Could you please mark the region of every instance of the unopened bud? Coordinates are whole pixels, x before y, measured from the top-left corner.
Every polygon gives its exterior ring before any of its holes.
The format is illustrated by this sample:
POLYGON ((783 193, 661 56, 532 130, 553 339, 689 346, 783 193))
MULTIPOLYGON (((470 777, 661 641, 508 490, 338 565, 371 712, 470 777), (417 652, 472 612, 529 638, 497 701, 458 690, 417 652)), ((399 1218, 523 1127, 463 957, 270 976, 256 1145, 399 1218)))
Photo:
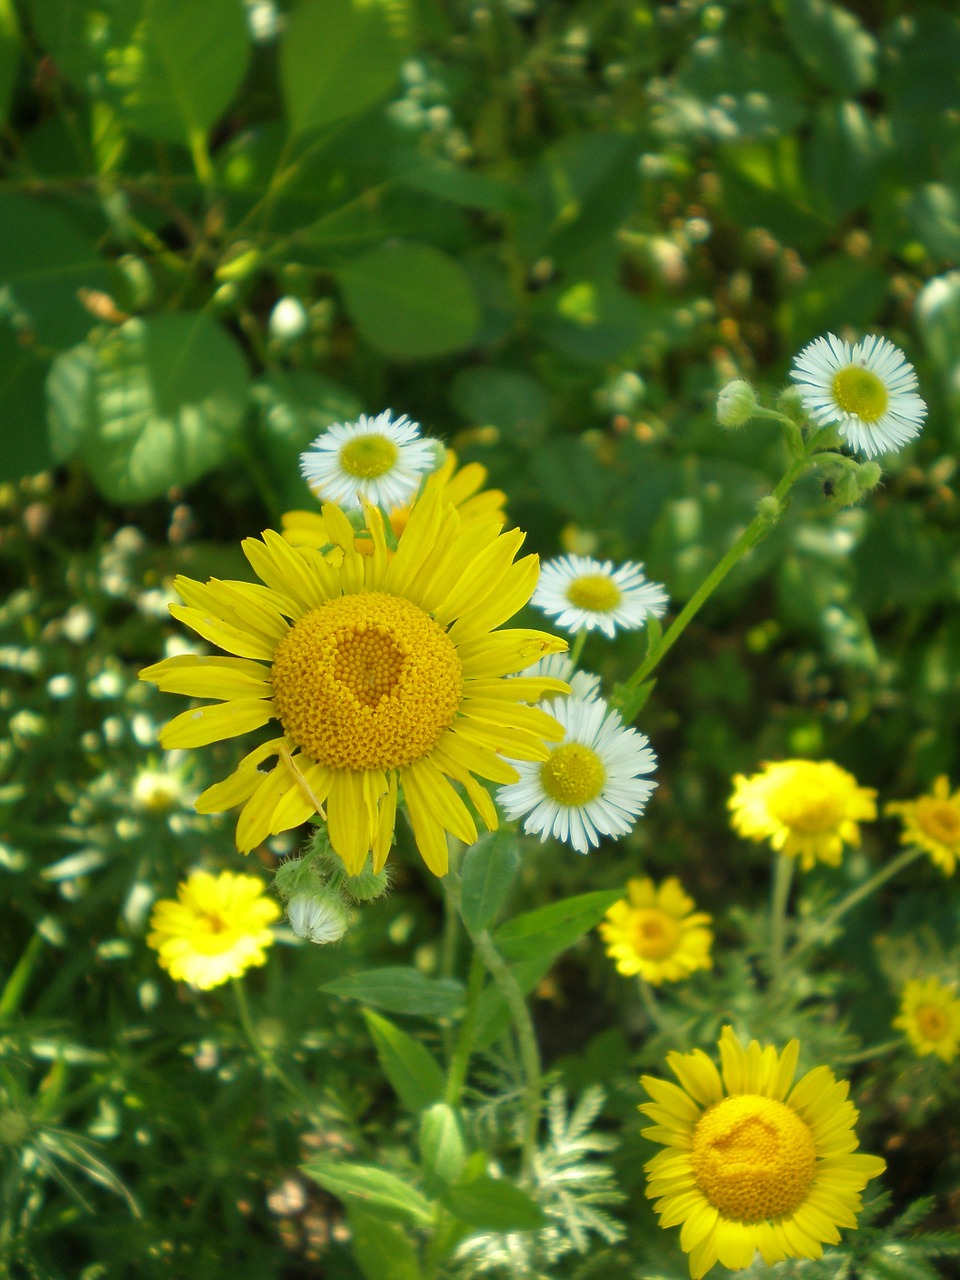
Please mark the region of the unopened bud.
POLYGON ((308 313, 300 300, 292 296, 285 296, 278 301, 271 312, 268 323, 269 334, 275 340, 284 344, 291 343, 304 336, 309 327, 308 313))
POLYGON ((801 391, 797 386, 788 386, 781 391, 776 402, 776 407, 778 411, 784 414, 799 425, 806 423, 806 412, 801 391))
POLYGON ((342 883, 343 889, 356 901, 372 901, 382 896, 389 889, 389 877, 385 869, 375 873, 370 870, 364 870, 359 875, 345 877, 342 883))
POLYGON ((871 461, 860 465, 857 476, 858 483, 863 493, 869 492, 878 485, 882 477, 882 468, 878 463, 871 461))
POLYGON ((287 916, 291 927, 298 937, 320 945, 339 941, 347 931, 349 921, 347 909, 337 897, 322 893, 299 894, 291 898, 286 905, 287 916))
POLYGON ((734 380, 726 385, 720 392, 717 399, 717 419, 720 425, 729 428, 737 428, 746 424, 754 415, 758 407, 756 396, 750 384, 742 380, 734 380))
POLYGON ((765 495, 757 504, 757 515, 761 517, 766 526, 772 526, 780 517, 783 511, 782 503, 774 495, 765 495))

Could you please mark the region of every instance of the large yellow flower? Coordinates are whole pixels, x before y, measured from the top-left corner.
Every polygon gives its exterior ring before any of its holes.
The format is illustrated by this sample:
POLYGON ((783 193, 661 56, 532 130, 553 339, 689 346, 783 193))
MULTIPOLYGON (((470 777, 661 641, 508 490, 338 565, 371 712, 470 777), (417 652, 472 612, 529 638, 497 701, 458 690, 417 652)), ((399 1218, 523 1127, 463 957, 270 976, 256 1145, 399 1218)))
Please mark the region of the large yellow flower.
MULTIPOLYGON (((447 450, 442 464, 424 483, 423 494, 439 490, 444 500, 457 508, 464 526, 496 520, 501 526, 507 522, 504 507, 506 496, 502 491, 482 489, 488 472, 480 463, 471 463, 457 469, 457 456, 453 450, 447 450)), ((294 545, 322 548, 331 542, 322 512, 295 510, 282 515, 283 536, 294 545)), ((408 504, 390 511, 389 517, 394 536, 399 537, 406 526, 414 504, 408 504)), ((373 551, 373 541, 362 532, 357 538, 357 549, 366 554, 373 551)))
POLYGON ((902 993, 900 1014, 893 1022, 894 1027, 904 1032, 920 1057, 934 1053, 946 1062, 951 1062, 960 1050, 960 1002, 953 987, 943 985, 935 976, 924 980, 912 980, 907 983, 902 993))
POLYGON ((934 863, 948 875, 953 874, 960 855, 960 789, 951 795, 949 779, 944 775, 936 779, 931 793, 920 797, 916 801, 890 802, 885 807, 885 813, 901 815, 903 822, 901 843, 919 847, 928 853, 934 863))
POLYGON ((856 1228, 861 1189, 886 1168, 882 1158, 856 1153, 858 1141, 854 1128, 858 1113, 847 1097, 849 1087, 824 1066, 814 1068, 793 1085, 800 1043, 794 1038, 780 1054, 754 1040, 745 1048, 728 1025, 719 1042, 723 1077, 704 1052, 669 1053, 667 1061, 680 1086, 645 1075, 641 1082, 654 1101, 639 1107, 655 1124, 642 1133, 667 1148, 647 1163, 647 1196, 654 1200, 662 1228, 683 1224, 679 1244, 689 1256, 690 1275, 698 1280, 718 1262, 735 1271, 750 1266, 758 1249, 767 1265, 792 1258, 820 1258, 823 1244, 839 1243, 838 1227, 856 1228))
POLYGON ((607 912, 599 927, 608 955, 615 961, 617 970, 625 976, 638 975, 653 985, 684 979, 696 970, 713 967, 710 952, 713 936, 708 927, 712 920, 710 914, 694 911, 695 903, 685 894, 678 878, 670 877, 657 888, 651 878, 632 879, 627 883, 628 900, 617 901, 607 912))
POLYGON ((279 904, 263 895, 264 885, 257 877, 222 872, 216 877, 204 871, 196 871, 177 887, 178 900, 160 900, 153 907, 147 943, 158 952, 158 962, 173 978, 206 990, 239 976, 248 968, 265 964, 266 950, 274 940, 269 926, 281 915, 279 904))
POLYGON ((761 772, 750 776, 738 775, 734 778, 734 792, 729 801, 734 829, 743 837, 757 841, 768 840, 774 850, 800 859, 804 870, 809 870, 818 861, 834 866, 839 866, 844 845, 860 845, 859 822, 876 818, 876 790, 859 786, 852 775, 831 761, 788 760, 763 764, 761 772))
POLYGON ((265 585, 214 580, 205 585, 182 577, 175 583, 185 605, 170 607, 174 616, 235 657, 176 656, 140 672, 162 690, 224 701, 184 712, 160 730, 164 747, 194 747, 239 735, 279 719, 283 734, 253 749, 227 779, 205 790, 195 804, 200 813, 244 806, 237 825, 237 847, 246 852, 270 835, 299 825, 315 812, 325 813, 330 841, 351 875, 359 873, 370 850, 381 868, 392 844, 398 789, 402 786, 415 840, 429 868, 439 876, 447 871, 447 831, 469 844, 478 838, 474 820, 452 782, 460 784, 488 829, 498 825, 495 804, 473 775, 506 784, 519 776, 499 753, 521 760, 545 760, 563 731, 544 710, 524 704, 569 687, 552 677, 504 678, 565 647, 564 641, 536 630, 495 630, 528 601, 536 581, 539 563, 534 555, 513 563, 524 536, 518 529, 502 535, 497 520, 464 525, 436 488, 416 504, 394 554, 388 557, 381 513, 365 504, 372 554, 357 552, 353 525, 336 505, 322 508, 332 552, 292 545, 272 529, 242 545, 249 561, 265 585))

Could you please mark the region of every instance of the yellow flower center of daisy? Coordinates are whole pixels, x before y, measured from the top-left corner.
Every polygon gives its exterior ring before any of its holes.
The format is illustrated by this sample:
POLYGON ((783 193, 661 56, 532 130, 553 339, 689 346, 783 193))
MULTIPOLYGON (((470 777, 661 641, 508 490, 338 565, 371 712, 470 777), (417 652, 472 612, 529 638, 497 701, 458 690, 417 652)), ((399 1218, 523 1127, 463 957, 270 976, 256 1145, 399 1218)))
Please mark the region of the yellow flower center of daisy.
POLYGON ((200 911, 196 917, 190 939, 191 945, 195 951, 208 955, 218 954, 230 948, 234 944, 233 926, 218 913, 207 911, 200 911))
POLYGON ((887 410, 889 398, 885 385, 877 375, 862 367, 851 365, 834 374, 832 386, 834 400, 841 410, 860 419, 868 425, 879 420, 887 410))
POLYGON ((813 1180, 816 1163, 816 1151, 811 1128, 784 1103, 758 1095, 748 1094, 727 1097, 704 1112, 693 1131, 692 1162, 698 1187, 724 1217, 742 1222, 754 1222, 790 1213, 804 1201, 813 1180))
POLYGON ((377 434, 366 434, 357 436, 344 445, 339 454, 340 465, 347 474, 361 480, 376 479, 389 472, 395 465, 399 456, 399 450, 396 444, 385 436, 377 434))
POLYGON ((633 927, 633 947, 637 954, 643 959, 659 960, 670 956, 676 950, 680 935, 678 920, 657 908, 639 908, 634 912, 633 927))
POLYGON ((843 799, 836 787, 818 778, 814 772, 805 770, 794 775, 772 791, 768 799, 768 808, 773 817, 787 827, 802 834, 817 834, 834 830, 843 821, 845 814, 843 799))
POLYGON ((925 834, 941 844, 949 846, 960 846, 960 808, 954 803, 923 796, 916 804, 916 821, 925 834))
POLYGON ((932 1005, 919 1005, 915 1012, 916 1023, 924 1039, 935 1042, 942 1040, 948 1033, 949 1027, 947 1018, 942 1008, 932 1005))
POLYGON ((598 756, 591 748, 579 743, 566 743, 552 750, 548 760, 541 765, 540 780, 546 794, 561 804, 570 807, 578 807, 598 798, 606 779, 606 772, 598 756))
POLYGON ((568 601, 574 606, 591 612, 605 613, 615 609, 622 599, 622 594, 618 586, 608 578, 600 574, 582 576, 573 580, 567 587, 566 594, 568 601))
POLYGON ((377 592, 360 592, 328 601, 299 619, 276 648, 272 670, 274 698, 284 730, 309 757, 330 767, 357 770, 390 769, 410 764, 428 754, 455 716, 462 697, 462 670, 454 643, 434 619, 408 599, 377 592))

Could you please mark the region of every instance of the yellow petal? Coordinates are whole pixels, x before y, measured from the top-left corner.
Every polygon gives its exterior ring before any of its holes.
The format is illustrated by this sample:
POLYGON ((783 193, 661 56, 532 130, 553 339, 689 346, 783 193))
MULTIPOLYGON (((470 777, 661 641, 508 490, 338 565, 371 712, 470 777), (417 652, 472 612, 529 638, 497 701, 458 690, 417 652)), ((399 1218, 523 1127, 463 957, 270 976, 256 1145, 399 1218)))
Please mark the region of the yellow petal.
POLYGON ((370 849, 372 829, 377 815, 367 811, 364 793, 364 773, 349 769, 339 769, 333 772, 333 782, 327 804, 328 833, 331 844, 351 876, 359 874, 370 849))
POLYGON ((380 802, 377 830, 373 844, 373 869, 375 873, 382 870, 392 846, 394 837, 398 789, 398 780, 397 773, 394 769, 388 776, 388 790, 380 802))
POLYGON ((246 658, 264 660, 272 663, 275 646, 243 629, 225 622, 209 613, 204 613, 194 608, 182 605, 172 605, 168 608, 172 616, 182 622, 211 643, 228 652, 246 658))
POLYGON ((222 812, 246 801, 252 794, 264 776, 258 769, 258 765, 271 756, 278 755, 285 742, 283 736, 262 744, 246 755, 241 761, 236 770, 225 779, 207 788, 197 799, 194 806, 198 813, 222 812))
POLYGON ((474 843, 477 838, 476 826, 465 805, 436 765, 429 758, 425 757, 402 769, 401 777, 405 795, 409 803, 411 796, 417 796, 416 802, 428 809, 444 828, 468 845, 474 843))
POLYGON ((261 844, 271 833, 271 823, 273 814, 281 800, 294 785, 293 779, 282 764, 278 764, 271 772, 263 776, 260 782, 241 812, 236 829, 236 844, 239 851, 245 853, 261 844))
POLYGON ((245 659, 186 654, 169 658, 143 669, 139 674, 140 679, 154 683, 160 691, 182 694, 193 697, 226 699, 270 696, 270 669, 262 665, 245 659))
POLYGON ((159 741, 165 749, 180 747, 194 747, 237 736, 260 727, 277 714, 272 700, 246 698, 215 704, 186 711, 175 717, 160 730, 159 741))

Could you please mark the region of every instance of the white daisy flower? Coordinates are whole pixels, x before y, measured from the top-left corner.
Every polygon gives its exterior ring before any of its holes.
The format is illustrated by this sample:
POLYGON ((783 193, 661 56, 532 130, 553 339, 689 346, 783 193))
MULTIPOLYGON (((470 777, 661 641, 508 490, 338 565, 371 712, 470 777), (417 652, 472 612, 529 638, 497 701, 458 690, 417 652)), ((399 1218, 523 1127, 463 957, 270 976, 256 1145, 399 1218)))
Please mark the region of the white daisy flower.
POLYGON ((573 663, 567 654, 557 653, 540 659, 520 674, 525 677, 547 676, 562 680, 570 685, 571 692, 570 696, 586 700, 598 697, 600 693, 601 681, 600 677, 592 672, 576 670, 573 663))
POLYGON ((611 561, 601 562, 590 557, 572 554, 544 563, 531 603, 556 619, 557 625, 573 633, 598 628, 609 638, 614 638, 618 626, 623 629, 635 629, 643 625, 649 615, 659 617, 664 613, 668 599, 665 587, 646 580, 640 564, 628 562, 615 569, 611 561))
POLYGON ((362 498, 389 511, 405 505, 415 494, 425 473, 435 469, 437 458, 434 442, 420 437, 420 426, 404 415, 393 421, 390 409, 374 417, 362 414, 356 423, 332 424, 301 456, 301 470, 308 484, 321 500, 334 502, 342 507, 360 507, 362 498))
POLYGON ((565 728, 565 737, 544 762, 510 761, 520 774, 519 781, 498 788, 497 800, 511 820, 525 816, 523 830, 546 840, 550 835, 571 845, 577 851, 586 854, 591 846, 598 846, 601 834, 615 839, 629 833, 657 783, 639 776, 653 772, 657 761, 645 735, 622 725, 620 716, 601 699, 588 700, 570 697, 539 704, 565 728))
POLYGON ((872 335, 853 346, 830 333, 809 343, 794 360, 789 376, 798 384, 806 410, 818 426, 836 423, 840 433, 854 449, 860 450, 869 458, 899 448, 919 433, 927 411, 925 401, 916 393, 917 379, 915 371, 900 349, 883 337, 872 335))

